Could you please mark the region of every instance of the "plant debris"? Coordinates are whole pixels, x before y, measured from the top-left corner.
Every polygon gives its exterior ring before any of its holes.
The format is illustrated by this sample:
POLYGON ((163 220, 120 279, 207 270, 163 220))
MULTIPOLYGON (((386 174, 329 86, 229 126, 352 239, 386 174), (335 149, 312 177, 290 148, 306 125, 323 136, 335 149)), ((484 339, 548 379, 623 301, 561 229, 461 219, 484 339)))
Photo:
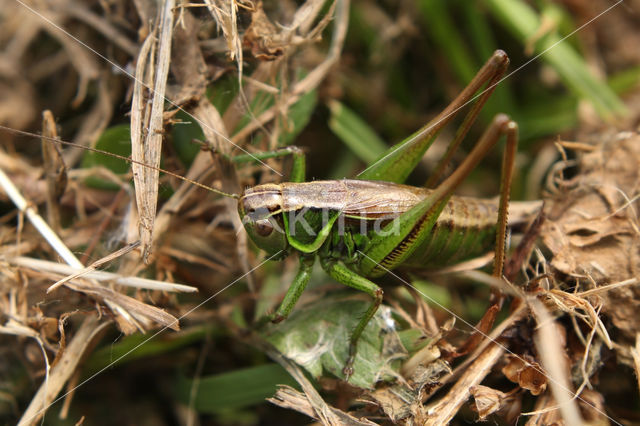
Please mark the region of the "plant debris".
MULTIPOLYGON (((640 77, 638 15, 604 0, 545 2, 486 0, 481 9, 471 2, 419 2, 206 0, 200 3, 145 0, 17 2, 0 0, 0 237, 0 376, 0 417, 6 424, 38 424, 58 415, 64 422, 184 424, 298 424, 313 419, 324 424, 459 424, 473 420, 513 424, 629 424, 640 421, 640 203, 640 136, 638 132, 639 103, 617 97, 636 93, 640 77), (343 373, 350 335, 369 299, 314 274, 297 307, 282 325, 267 322, 292 280, 297 258, 273 263, 247 240, 234 197, 245 187, 288 179, 292 154, 306 153, 309 179, 340 179, 358 174, 387 148, 427 123, 465 86, 492 50, 509 47, 510 73, 484 107, 485 123, 500 111, 518 120, 521 137, 512 199, 527 199, 517 185, 544 202, 544 212, 513 232, 515 250, 507 256, 503 280, 483 272, 493 253, 436 271, 397 271, 404 286, 385 286, 384 302, 364 333, 351 378, 343 373), (604 131, 625 116, 630 131, 604 131), (487 310, 501 320, 490 328, 487 310), (217 389, 214 402, 206 389, 217 389)), ((489 154, 461 190, 471 196, 492 197, 498 192, 498 155, 489 154)), ((456 132, 446 128, 424 158, 427 166, 443 156, 456 132)), ((428 172, 419 166, 411 184, 422 185, 428 172)), ((463 144, 453 161, 459 164, 470 148, 463 144)), ((477 125, 467 139, 479 139, 483 126, 477 125)), ((540 206, 536 200, 519 205, 540 206)))
POLYGON ((620 360, 631 366, 630 350, 640 332, 640 322, 637 314, 640 309, 640 231, 638 194, 640 190, 640 135, 632 132, 623 132, 611 135, 605 135, 593 145, 585 145, 577 163, 579 172, 575 177, 558 181, 555 193, 549 198, 547 212, 549 220, 543 227, 542 240, 553 256, 548 264, 559 273, 566 275, 565 282, 572 287, 576 301, 558 301, 566 306, 564 310, 580 309, 586 314, 591 310, 600 312, 612 321, 618 332, 617 350, 620 360))

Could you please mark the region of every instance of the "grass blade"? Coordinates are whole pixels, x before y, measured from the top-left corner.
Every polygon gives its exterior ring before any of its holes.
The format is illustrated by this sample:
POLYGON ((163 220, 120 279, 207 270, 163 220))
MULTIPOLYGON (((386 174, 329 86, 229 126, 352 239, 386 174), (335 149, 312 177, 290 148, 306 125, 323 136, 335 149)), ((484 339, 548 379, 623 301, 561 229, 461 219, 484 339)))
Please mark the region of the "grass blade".
MULTIPOLYGON (((626 109, 622 102, 606 84, 595 77, 589 70, 587 65, 569 43, 562 40, 556 32, 552 31, 539 39, 534 46, 535 55, 543 53, 541 58, 554 68, 566 85, 580 97, 586 99, 591 103, 602 118, 609 120, 626 113, 626 109)), ((498 20, 524 44, 528 44, 540 27, 541 21, 539 14, 522 0, 486 0, 488 6, 498 20)))
POLYGON ((329 103, 331 114, 329 125, 331 129, 361 160, 367 164, 371 164, 385 152, 387 148, 386 144, 377 135, 366 122, 365 122, 351 110, 337 101, 333 101, 329 103))

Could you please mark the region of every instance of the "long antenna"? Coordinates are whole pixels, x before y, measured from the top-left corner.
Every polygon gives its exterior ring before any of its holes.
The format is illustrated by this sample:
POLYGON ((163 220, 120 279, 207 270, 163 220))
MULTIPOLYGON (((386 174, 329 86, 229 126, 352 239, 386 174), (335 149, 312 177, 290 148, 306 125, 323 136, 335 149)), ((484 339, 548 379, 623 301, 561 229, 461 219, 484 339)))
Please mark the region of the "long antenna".
POLYGON ((201 188, 220 195, 236 199, 240 197, 236 194, 228 193, 193 180, 162 168, 147 164, 143 162, 135 160, 131 158, 98 149, 67 141, 55 138, 15 129, 1 125, 0 124, 0 129, 11 133, 23 136, 40 138, 52 142, 56 142, 68 146, 74 147, 96 153, 108 156, 122 160, 132 164, 137 164, 163 173, 189 183, 201 188))

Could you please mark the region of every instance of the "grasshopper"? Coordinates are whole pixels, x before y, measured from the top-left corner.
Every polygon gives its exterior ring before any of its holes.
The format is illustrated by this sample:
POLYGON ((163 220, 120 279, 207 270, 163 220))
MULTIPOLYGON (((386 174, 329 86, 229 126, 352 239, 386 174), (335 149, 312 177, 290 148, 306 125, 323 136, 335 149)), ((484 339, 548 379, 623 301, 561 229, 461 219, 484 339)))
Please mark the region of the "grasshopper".
MULTIPOLYGON (((392 147, 355 179, 305 182, 305 157, 302 151, 293 147, 284 150, 234 158, 235 163, 292 154, 294 160, 289 182, 277 184, 269 183, 248 188, 240 195, 231 194, 188 179, 171 172, 113 154, 104 153, 143 166, 151 167, 221 195, 238 198, 238 211, 246 231, 253 242, 273 259, 282 259, 294 252, 299 252, 300 264, 296 275, 279 307, 269 318, 275 324, 288 317, 308 283, 316 256, 326 273, 338 282, 366 293, 372 298, 371 304, 358 323, 350 337, 349 352, 343 372, 347 379, 352 373, 359 338, 383 301, 383 290, 371 280, 401 266, 419 267, 449 264, 482 254, 495 247, 493 274, 500 278, 502 274, 506 235, 509 197, 514 159, 517 146, 517 125, 506 114, 497 115, 458 168, 434 188, 408 186, 403 184, 443 127, 447 125, 462 107, 474 102, 427 185, 437 182, 484 105, 506 71, 509 61, 505 52, 498 50, 493 54, 463 91, 436 117, 408 138, 392 147), (453 192, 502 136, 506 136, 506 146, 502 162, 500 201, 453 196, 453 192)), ((517 209, 511 208, 512 223, 522 222, 539 207, 525 202, 517 209)), ((59 143, 78 146, 73 143, 55 140, 59 143)))
POLYGON ((348 355, 343 372, 347 378, 351 375, 359 338, 383 300, 383 290, 371 280, 399 266, 423 267, 427 265, 442 265, 482 254, 495 245, 494 275, 500 278, 502 274, 507 222, 507 212, 514 159, 517 145, 517 125, 504 114, 497 115, 466 158, 453 173, 433 189, 408 186, 403 183, 442 129, 463 106, 475 100, 430 182, 437 181, 491 93, 504 74, 510 61, 504 51, 496 51, 467 86, 443 112, 411 136, 388 150, 381 158, 359 175, 357 180, 336 180, 305 182, 304 155, 296 150, 291 175, 291 182, 259 185, 245 190, 239 198, 238 209, 248 235, 259 248, 278 258, 282 258, 293 252, 299 252, 299 268, 280 306, 270 317, 273 322, 280 322, 290 314, 308 282, 316 256, 326 273, 340 283, 367 293, 373 300, 351 335, 348 355), (503 135, 507 137, 503 160, 500 198, 499 202, 451 195, 491 148, 503 135))

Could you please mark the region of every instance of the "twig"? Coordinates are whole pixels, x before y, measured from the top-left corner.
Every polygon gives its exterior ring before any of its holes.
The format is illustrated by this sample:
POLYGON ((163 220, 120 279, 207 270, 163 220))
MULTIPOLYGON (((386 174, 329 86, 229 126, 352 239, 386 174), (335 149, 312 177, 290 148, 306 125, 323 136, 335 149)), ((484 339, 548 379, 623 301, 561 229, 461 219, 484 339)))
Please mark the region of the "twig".
MULTIPOLYGON (((335 29, 333 35, 329 52, 325 60, 300 81, 294 85, 286 102, 286 106, 291 106, 304 94, 309 93, 313 88, 317 87, 331 68, 340 57, 348 25, 349 0, 341 0, 336 2, 336 8, 334 25, 335 29)), ((277 112, 275 108, 271 108, 258 116, 234 135, 231 140, 236 143, 248 136, 267 122, 275 117, 277 112)))
POLYGON ((99 281, 111 281, 116 284, 129 287, 174 292, 197 292, 198 288, 182 284, 173 283, 137 277, 126 277, 114 273, 103 271, 97 271, 90 268, 77 268, 54 262, 26 257, 7 258, 7 262, 14 265, 29 268, 38 271, 43 271, 63 275, 72 275, 65 282, 81 276, 88 279, 93 279, 99 281))
POLYGON ((583 423, 576 401, 574 400, 568 376, 569 369, 562 349, 562 345, 555 322, 542 303, 531 297, 528 302, 532 312, 538 324, 538 330, 535 337, 535 341, 538 353, 546 374, 554 398, 558 403, 558 408, 566 424, 571 425, 585 424, 583 423))
POLYGON ((273 398, 267 398, 268 401, 274 404, 285 408, 294 409, 318 420, 327 425, 371 426, 375 424, 365 419, 359 420, 352 416, 326 403, 313 385, 297 365, 283 356, 266 342, 259 340, 258 345, 270 357, 280 364, 300 385, 304 393, 299 392, 294 389, 284 386, 279 388, 273 398))
POLYGON ((129 252, 140 245, 139 240, 122 248, 96 261, 81 271, 74 274, 65 278, 60 280, 52 285, 47 289, 47 293, 49 293, 58 287, 73 279, 74 279, 96 270, 98 268, 104 264, 129 252))
POLYGON ((0 185, 19 210, 25 214, 29 220, 40 233, 64 261, 71 266, 77 268, 85 268, 82 264, 36 211, 29 204, 7 175, 0 168, 0 185))
POLYGON ((94 28, 108 39, 127 53, 132 56, 136 55, 138 51, 138 46, 124 35, 106 19, 97 15, 84 6, 84 2, 73 2, 64 6, 64 13, 67 13, 72 16, 94 28))
POLYGON ((436 403, 428 407, 427 411, 430 416, 426 420, 425 425, 444 425, 448 424, 454 416, 458 413, 459 409, 467 400, 470 396, 470 387, 480 384, 496 362, 500 359, 505 350, 503 345, 492 344, 483 351, 466 370, 460 378, 453 386, 446 396, 436 403))
POLYGON ((640 393, 640 334, 639 332, 636 336, 636 341, 635 348, 631 348, 631 353, 634 361, 634 365, 635 371, 638 386, 638 390, 640 393))

